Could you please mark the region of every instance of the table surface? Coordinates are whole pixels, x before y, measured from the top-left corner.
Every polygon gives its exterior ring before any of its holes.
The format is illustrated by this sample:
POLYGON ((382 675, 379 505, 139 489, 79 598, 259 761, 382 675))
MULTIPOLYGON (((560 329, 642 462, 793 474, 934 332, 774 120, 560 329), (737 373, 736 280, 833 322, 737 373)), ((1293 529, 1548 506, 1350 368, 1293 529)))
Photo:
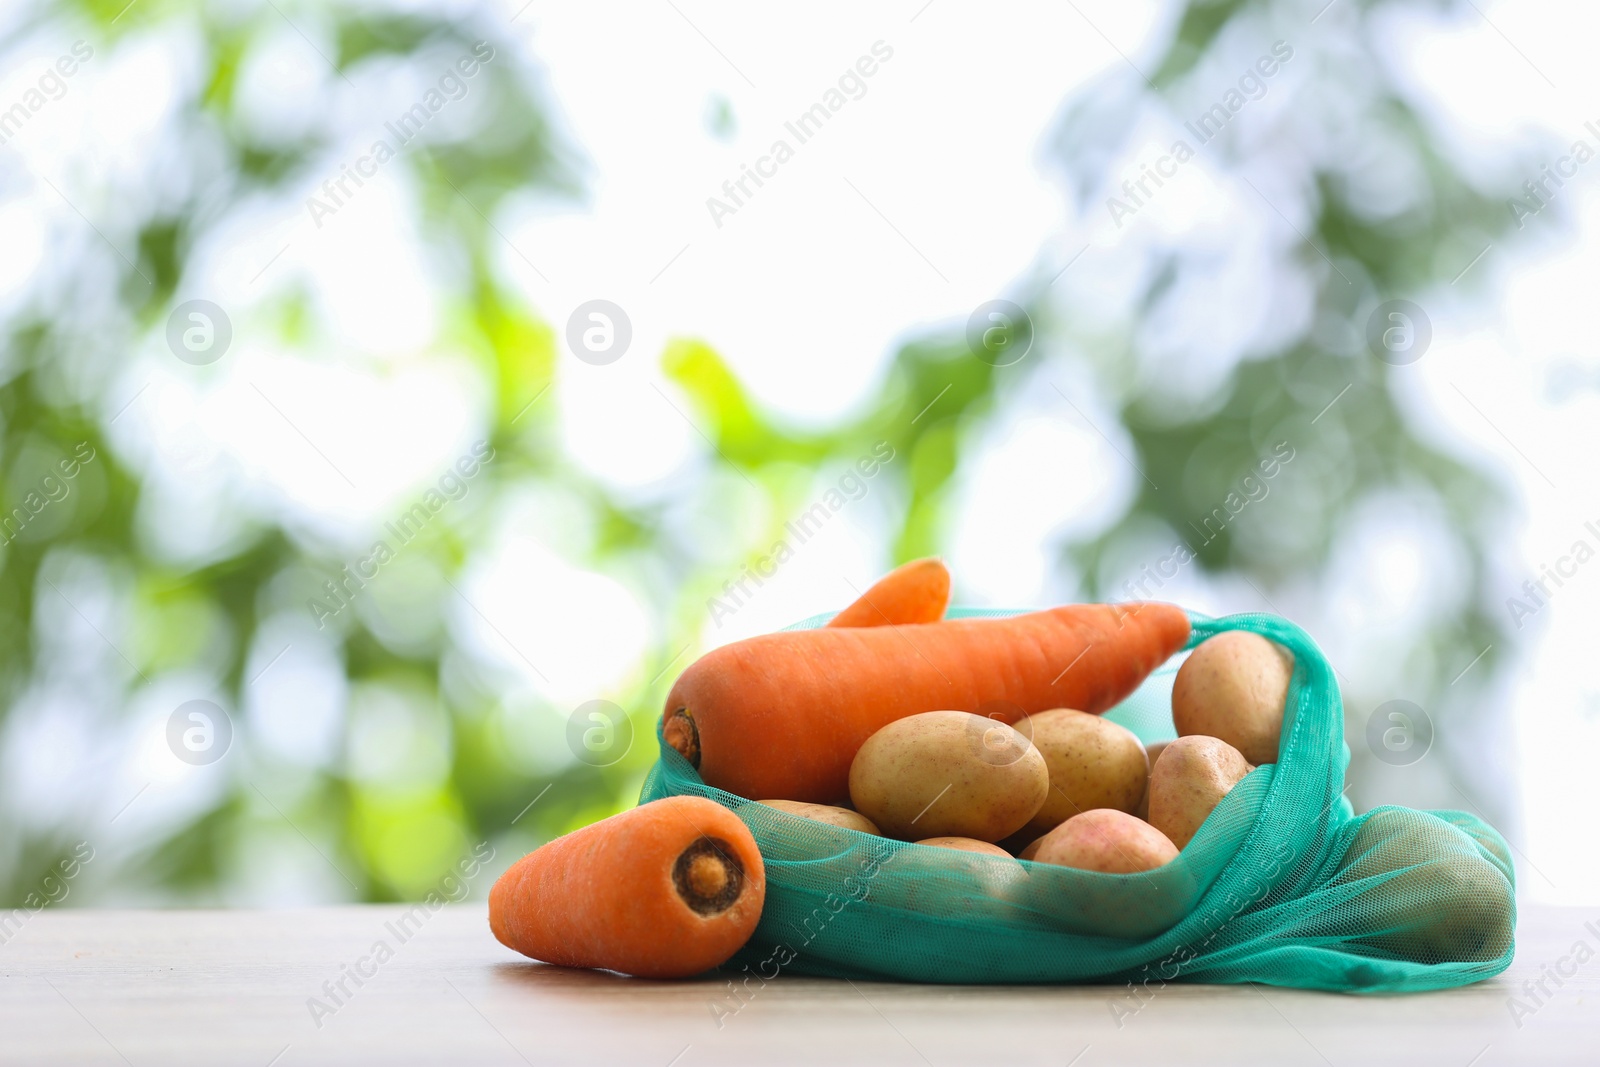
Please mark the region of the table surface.
POLYGON ((489 935, 483 904, 463 903, 444 907, 411 926, 399 926, 402 907, 371 906, 292 911, 44 911, 30 916, 0 947, 0 1063, 289 1066, 320 1063, 624 1064, 657 1067, 742 1063, 928 1065, 971 1063, 1089 1067, 1102 1064, 1187 1063, 1351 1065, 1387 1062, 1485 1067, 1501 1063, 1600 1063, 1600 956, 1600 909, 1523 907, 1514 966, 1497 979, 1446 992, 1382 997, 1331 995, 1260 986, 1171 985, 1140 1011, 1119 1020, 1112 1008, 1126 991, 1111 987, 950 987, 780 977, 731 1012, 726 980, 654 982, 539 965, 506 950, 489 935), (1551 995, 1519 1021, 1510 1008, 1525 983, 1559 967, 1577 973, 1544 984, 1551 995), (348 994, 323 992, 354 966, 372 976, 343 982, 348 994), (380 940, 393 952, 380 960, 372 953, 380 940))

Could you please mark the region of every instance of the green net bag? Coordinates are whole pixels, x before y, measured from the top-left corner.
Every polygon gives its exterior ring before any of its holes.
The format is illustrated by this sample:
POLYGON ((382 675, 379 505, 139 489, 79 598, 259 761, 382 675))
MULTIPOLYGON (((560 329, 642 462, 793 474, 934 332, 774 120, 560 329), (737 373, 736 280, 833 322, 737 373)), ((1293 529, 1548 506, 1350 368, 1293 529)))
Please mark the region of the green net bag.
MULTIPOLYGON (((1514 875, 1506 842, 1483 821, 1468 813, 1383 807, 1357 817, 1343 793, 1350 752, 1344 740, 1342 703, 1330 665, 1303 629, 1274 615, 1248 614, 1216 619, 1193 615, 1189 648, 1226 629, 1252 630, 1283 645, 1295 655, 1278 763, 1256 768, 1227 795, 1176 860, 1152 872, 1114 875, 899 842, 802 819, 706 785, 692 766, 666 743, 642 790, 641 802, 676 794, 703 795, 733 810, 751 829, 766 864, 767 894, 762 920, 747 946, 726 966, 765 980, 781 973, 953 983, 1126 983, 1120 1013, 1133 1014, 1166 982, 1264 983, 1336 991, 1416 991, 1463 985, 1506 969, 1513 955, 1514 875)), ((1107 715, 1149 742, 1175 737, 1169 707, 1175 663, 1167 664, 1107 715)), ((998 617, 1021 612, 953 609, 949 617, 998 617)), ((820 627, 832 614, 808 619, 790 629, 820 627)))

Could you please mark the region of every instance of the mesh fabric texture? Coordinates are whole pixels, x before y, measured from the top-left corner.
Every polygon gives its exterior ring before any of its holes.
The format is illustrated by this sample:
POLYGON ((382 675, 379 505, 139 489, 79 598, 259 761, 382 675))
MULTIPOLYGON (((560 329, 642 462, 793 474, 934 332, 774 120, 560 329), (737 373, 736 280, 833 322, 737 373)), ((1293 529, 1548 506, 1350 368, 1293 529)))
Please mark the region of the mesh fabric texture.
MULTIPOLYGON (((1293 652, 1296 664, 1288 695, 1278 763, 1257 767, 1228 794, 1173 863, 1143 874, 1113 875, 906 843, 802 819, 706 785, 692 766, 665 743, 641 793, 641 803, 676 793, 704 796, 732 809, 750 828, 765 860, 767 893, 763 916, 751 940, 727 966, 770 977, 778 971, 822 976, 950 983, 1131 982, 1139 995, 1172 981, 1249 982, 1348 992, 1420 991, 1468 984, 1502 972, 1513 956, 1514 873, 1504 838, 1471 813, 1381 807, 1357 817, 1343 794, 1348 758, 1341 698, 1329 663, 1303 629, 1275 615, 1247 614, 1214 619, 1195 615, 1187 650, 1223 630, 1248 630, 1269 638, 1293 652)), ((1150 742, 1174 737, 1170 695, 1177 656, 1107 716, 1150 742)), ((1017 611, 952 609, 948 617, 1001 617, 1017 611)), ((820 627, 832 614, 806 620, 789 629, 820 627)))

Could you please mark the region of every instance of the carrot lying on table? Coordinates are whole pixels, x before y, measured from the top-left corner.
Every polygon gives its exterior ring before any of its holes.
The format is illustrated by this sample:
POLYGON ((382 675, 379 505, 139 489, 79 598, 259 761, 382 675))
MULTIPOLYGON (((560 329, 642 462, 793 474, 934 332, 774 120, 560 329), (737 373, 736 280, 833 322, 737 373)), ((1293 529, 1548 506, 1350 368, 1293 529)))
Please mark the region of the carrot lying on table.
POLYGON ((489 900, 490 925, 497 939, 509 948, 545 962, 565 966, 612 969, 640 977, 664 978, 696 975, 726 961, 749 939, 761 915, 765 894, 764 864, 750 831, 732 812, 712 801, 694 796, 674 796, 647 803, 559 838, 520 859, 493 885, 489 900))
POLYGON ((863 594, 826 624, 830 627, 868 627, 884 625, 932 622, 942 619, 948 606, 951 583, 950 573, 944 562, 934 556, 902 564, 875 583, 863 594))
POLYGON ((1187 640, 1190 623, 1181 608, 1159 602, 1122 605, 1071 605, 1007 618, 947 620, 915 625, 785 631, 742 640, 711 651, 684 670, 668 695, 663 718, 663 739, 693 764, 708 784, 743 796, 834 803, 848 796, 849 767, 858 749, 877 729, 906 716, 939 709, 975 712, 1010 723, 1037 712, 1065 706, 1098 714, 1122 700, 1187 640))

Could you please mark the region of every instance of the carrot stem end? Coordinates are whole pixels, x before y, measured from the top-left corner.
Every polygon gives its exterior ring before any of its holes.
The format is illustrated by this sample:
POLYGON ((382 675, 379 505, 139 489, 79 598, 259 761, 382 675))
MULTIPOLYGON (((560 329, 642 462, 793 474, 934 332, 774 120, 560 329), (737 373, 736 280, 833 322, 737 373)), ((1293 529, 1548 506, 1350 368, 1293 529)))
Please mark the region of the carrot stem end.
POLYGON ((726 840, 702 835, 680 854, 673 867, 673 881, 676 892, 690 909, 703 916, 712 916, 727 910, 738 900, 744 890, 745 878, 744 868, 734 849, 726 840))
POLYGON ((663 726, 663 737, 667 744, 679 753, 696 769, 700 767, 701 755, 698 728, 692 716, 686 708, 678 708, 667 717, 663 726))

